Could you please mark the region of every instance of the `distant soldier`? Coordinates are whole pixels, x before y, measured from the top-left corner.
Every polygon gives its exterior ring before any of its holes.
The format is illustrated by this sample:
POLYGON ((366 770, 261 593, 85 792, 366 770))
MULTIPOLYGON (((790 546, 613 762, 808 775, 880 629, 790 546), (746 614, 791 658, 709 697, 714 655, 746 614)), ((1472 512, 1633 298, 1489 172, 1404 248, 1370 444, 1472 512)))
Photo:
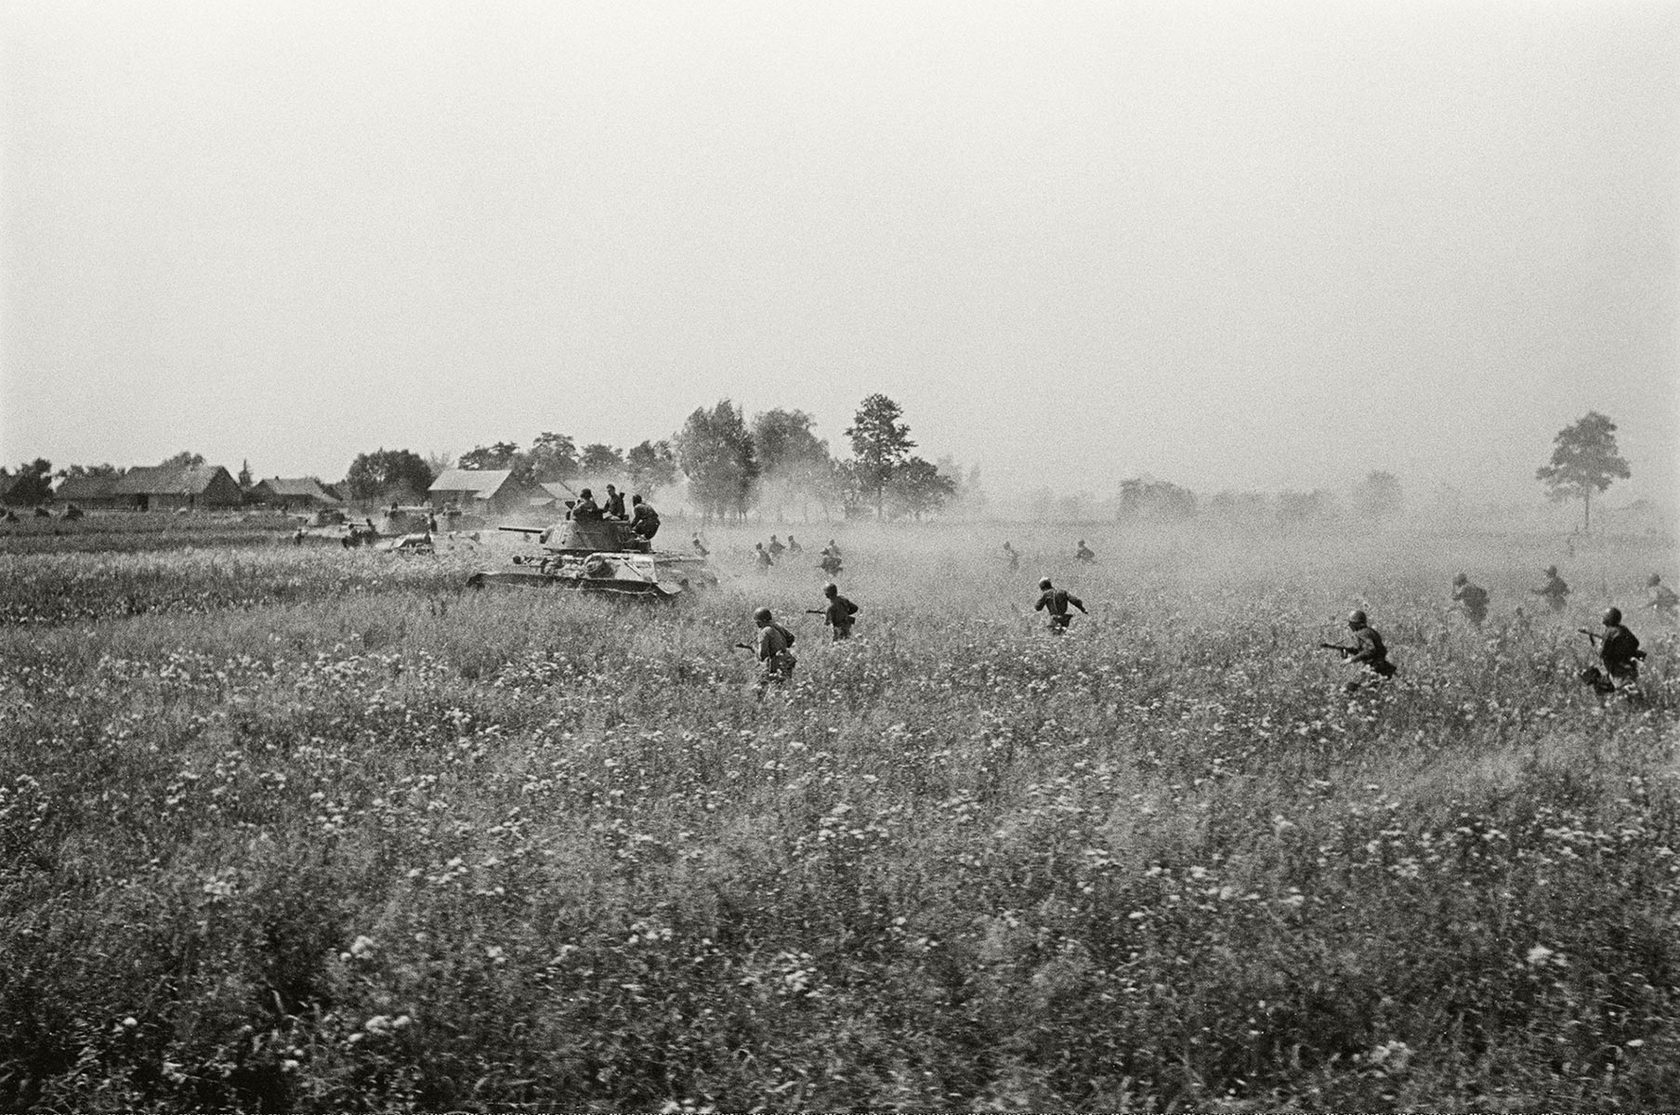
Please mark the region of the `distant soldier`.
POLYGON ((1006 540, 1002 548, 1009 562, 1009 570, 1013 572, 1019 570, 1019 555, 1013 548, 1010 542, 1006 540))
POLYGON ((709 550, 703 543, 701 538, 697 532, 692 540, 691 545, 695 552, 703 559, 709 557, 709 550))
POLYGON ((840 556, 826 548, 822 552, 822 559, 819 563, 819 567, 830 577, 837 576, 843 569, 840 556))
POLYGON ((831 537, 826 548, 827 552, 831 553, 837 558, 841 557, 841 550, 836 541, 831 537))
POLYGON ((1454 589, 1451 599, 1459 604, 1465 615, 1472 625, 1480 627, 1487 617, 1489 595, 1486 590, 1470 582, 1466 574, 1458 573, 1454 580, 1454 589))
POLYGON ((1076 597, 1064 590, 1054 588, 1050 579, 1044 578, 1038 583, 1042 593, 1034 607, 1035 611, 1047 610, 1049 614, 1048 628, 1052 634, 1060 635, 1070 628, 1071 616, 1068 610, 1070 604, 1084 614, 1088 614, 1082 602, 1076 597))
POLYGON ((755 648, 742 643, 737 646, 754 650, 761 668, 757 688, 761 699, 768 686, 781 684, 791 679, 797 662, 791 650, 795 637, 793 633, 774 621, 770 609, 761 606, 752 614, 758 633, 755 648))
POLYGON ((765 548, 764 543, 755 543, 756 554, 755 559, 760 574, 767 574, 774 563, 773 559, 765 548))
POLYGON ((826 624, 831 628, 831 641, 836 642, 848 639, 855 621, 854 617, 860 609, 854 603, 839 594, 837 585, 831 582, 824 587, 824 595, 829 599, 824 609, 809 609, 808 614, 822 615, 826 624))
POLYGON ((573 521, 582 522, 599 521, 604 517, 600 508, 596 503, 590 489, 585 488, 580 491, 570 507, 569 516, 573 521))
POLYGON ((650 542, 657 533, 660 526, 660 519, 656 510, 648 503, 644 501, 641 495, 632 495, 631 505, 630 530, 638 537, 650 542))
POLYGON ((1085 539, 1079 539, 1078 546, 1075 557, 1076 561, 1087 564, 1093 564, 1096 559, 1096 555, 1086 544, 1085 539))
POLYGON ((1656 611, 1660 618, 1673 619, 1680 604, 1680 596, 1667 586, 1661 583, 1660 574, 1652 573, 1646 582, 1650 593, 1649 607, 1656 611))
POLYGON ((1599 656, 1603 669, 1589 668, 1581 672, 1582 679, 1600 694, 1621 693, 1627 696, 1638 696, 1638 661, 1647 656, 1640 648, 1638 638, 1622 624, 1622 616, 1618 608, 1610 607, 1602 617, 1603 634, 1581 629, 1598 647, 1599 656))
POLYGON ((1551 564, 1545 571, 1548 579, 1544 585, 1530 591, 1542 597, 1548 610, 1554 613, 1562 612, 1566 609, 1567 598, 1571 591, 1568 585, 1559 575, 1557 566, 1551 564))
POLYGON ((606 488, 605 502, 602 511, 603 517, 621 520, 627 519, 623 494, 616 489, 615 485, 609 483, 606 488))
POLYGON ((786 548, 776 535, 773 534, 768 547, 768 551, 773 559, 779 559, 786 548))
POLYGON ((1353 646, 1324 643, 1321 647, 1340 651, 1344 660, 1358 668, 1361 677, 1348 682, 1347 689, 1352 692, 1368 681, 1390 678, 1398 671, 1389 660, 1385 644, 1379 632, 1369 626, 1366 615, 1361 609, 1349 613, 1347 624, 1354 640, 1353 646))
POLYGON ((789 554, 797 556, 803 554, 803 547, 795 540, 794 536, 790 534, 787 543, 787 550, 789 554))

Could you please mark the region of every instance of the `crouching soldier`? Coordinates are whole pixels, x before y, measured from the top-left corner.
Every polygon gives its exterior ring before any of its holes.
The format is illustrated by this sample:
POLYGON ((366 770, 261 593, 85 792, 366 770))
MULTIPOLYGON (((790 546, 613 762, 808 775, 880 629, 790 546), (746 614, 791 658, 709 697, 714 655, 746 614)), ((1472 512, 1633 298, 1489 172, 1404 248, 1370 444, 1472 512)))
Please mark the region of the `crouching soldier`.
POLYGON ((1348 681, 1346 688, 1350 693, 1368 682, 1391 678, 1398 670, 1389 660, 1385 644, 1380 633, 1369 625, 1366 614, 1360 609, 1349 613, 1347 624, 1354 641, 1353 645, 1321 644, 1324 648, 1338 650, 1348 664, 1357 668, 1359 676, 1348 681))
POLYGON ((826 624, 831 628, 831 641, 837 642, 849 639, 859 607, 838 593, 837 585, 828 582, 823 591, 829 602, 824 608, 808 610, 808 614, 823 615, 826 624))
POLYGON ((1039 583, 1041 595, 1034 607, 1035 611, 1047 610, 1049 614, 1048 630, 1053 634, 1060 635, 1069 629, 1071 622, 1071 615, 1068 610, 1070 604, 1084 614, 1088 614, 1082 602, 1076 597, 1064 590, 1054 588, 1050 579, 1044 578, 1039 583))
POLYGON ((1454 579, 1454 588, 1451 599, 1460 606, 1466 618, 1473 626, 1480 627, 1487 618, 1489 595, 1486 590, 1470 582, 1466 574, 1461 572, 1454 579))
POLYGON ((771 685, 779 685, 791 679, 798 660, 790 650, 796 638, 793 633, 781 625, 774 622, 771 610, 760 606, 752 615, 758 630, 757 640, 755 650, 760 669, 757 691, 760 699, 771 685))
POLYGON ((1622 616, 1618 608, 1611 607, 1602 616, 1603 634, 1580 630, 1597 644, 1602 669, 1590 666, 1581 672, 1581 680, 1602 696, 1618 693, 1634 699, 1641 695, 1638 685, 1638 661, 1646 657, 1633 633, 1621 624, 1622 616))

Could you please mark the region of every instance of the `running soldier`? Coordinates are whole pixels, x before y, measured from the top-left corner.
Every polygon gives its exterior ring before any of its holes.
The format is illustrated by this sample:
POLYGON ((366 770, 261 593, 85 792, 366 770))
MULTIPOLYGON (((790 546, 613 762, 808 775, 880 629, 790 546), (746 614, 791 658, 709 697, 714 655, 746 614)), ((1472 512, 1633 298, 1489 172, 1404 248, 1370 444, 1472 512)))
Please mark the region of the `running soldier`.
POLYGON ((1673 620, 1680 605, 1680 594, 1676 594, 1672 589, 1661 583, 1660 574, 1652 573, 1646 582, 1651 595, 1648 606, 1654 610, 1660 618, 1673 620))
POLYGON ((1011 572, 1019 570, 1019 555, 1013 548, 1009 541, 1005 541, 1002 548, 1009 561, 1009 569, 1011 572))
POLYGON ((750 647, 746 644, 736 644, 744 648, 754 650, 760 666, 759 680, 756 687, 760 700, 770 686, 783 684, 792 677, 797 661, 791 650, 795 637, 793 633, 774 621, 770 609, 760 606, 752 615, 758 630, 756 646, 750 647))
POLYGON ((1466 574, 1458 573, 1454 580, 1454 589, 1451 599, 1460 605, 1466 617, 1473 626, 1480 627, 1487 617, 1489 595, 1486 590, 1470 582, 1466 574))
POLYGON ((1580 678, 1601 695, 1616 693, 1635 698, 1641 695, 1638 686, 1638 661, 1646 657, 1633 633, 1622 624, 1622 616, 1618 608, 1610 607, 1602 617, 1603 632, 1599 634, 1585 629, 1580 630, 1597 644, 1602 670, 1590 667, 1582 671, 1580 678))
POLYGON ((1071 615, 1067 609, 1070 604, 1078 609, 1083 614, 1088 614, 1083 602, 1065 590, 1054 588, 1049 578, 1044 578, 1038 583, 1042 593, 1034 607, 1035 611, 1047 610, 1049 614, 1048 630, 1053 634, 1060 635, 1069 629, 1071 622, 1071 615))
POLYGON ((859 609, 857 605, 838 593, 837 585, 831 582, 824 586, 824 594, 829 600, 823 609, 810 609, 807 614, 822 615, 826 624, 831 627, 831 641, 837 642, 849 639, 859 609))
POLYGON ((1095 553, 1086 544, 1085 539, 1080 539, 1078 545, 1075 557, 1076 561, 1086 564, 1094 564, 1096 559, 1095 553))
POLYGON ((786 548, 776 535, 773 534, 768 547, 768 551, 773 559, 779 559, 786 548))
POLYGON ((1545 570, 1548 579, 1543 586, 1530 590, 1533 594, 1541 596, 1544 600, 1548 610, 1554 613, 1559 613, 1565 610, 1570 589, 1566 582, 1558 575, 1558 566, 1552 565, 1545 570))
POLYGON ((1360 609, 1349 613, 1347 624, 1355 642, 1352 646, 1337 644, 1320 644, 1326 649, 1338 650, 1346 662, 1358 668, 1360 676, 1348 682, 1346 688, 1351 693, 1370 681, 1387 679, 1397 673, 1397 668, 1389 661, 1385 644, 1380 633, 1369 625, 1366 614, 1360 609))
POLYGON ((774 563, 770 553, 765 550, 764 543, 755 543, 755 562, 761 575, 766 575, 774 563))

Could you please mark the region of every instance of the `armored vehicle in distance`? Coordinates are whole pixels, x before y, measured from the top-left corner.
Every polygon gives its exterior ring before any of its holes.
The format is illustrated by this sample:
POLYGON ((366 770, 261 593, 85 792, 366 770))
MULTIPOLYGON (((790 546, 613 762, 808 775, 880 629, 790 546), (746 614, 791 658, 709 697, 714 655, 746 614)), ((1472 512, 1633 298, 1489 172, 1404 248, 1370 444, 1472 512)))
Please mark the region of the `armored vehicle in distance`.
POLYGON ((573 521, 568 519, 549 528, 501 527, 497 529, 536 537, 544 554, 513 557, 513 568, 478 571, 468 578, 467 586, 506 585, 555 588, 608 596, 671 600, 686 591, 717 585, 718 578, 705 559, 697 555, 654 551, 649 541, 632 533, 628 523, 616 520, 573 521))

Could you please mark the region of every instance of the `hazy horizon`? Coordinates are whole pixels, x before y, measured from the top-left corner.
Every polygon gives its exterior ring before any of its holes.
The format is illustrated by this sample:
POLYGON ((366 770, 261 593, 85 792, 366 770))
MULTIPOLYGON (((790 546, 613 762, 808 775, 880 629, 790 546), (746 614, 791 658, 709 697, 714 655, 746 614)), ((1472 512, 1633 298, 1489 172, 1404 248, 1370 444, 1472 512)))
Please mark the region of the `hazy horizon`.
POLYGON ((151 464, 183 448, 255 474, 341 477, 355 454, 381 447, 452 453, 550 430, 623 447, 672 434, 692 410, 729 397, 750 414, 779 406, 809 411, 837 456, 856 405, 877 390, 900 402, 922 455, 978 466, 995 496, 1042 486, 1108 495, 1123 477, 1147 474, 1197 490, 1347 488, 1375 468, 1395 473, 1419 497, 1445 481, 1488 499, 1534 503, 1554 433, 1592 409, 1611 416, 1633 473, 1608 499, 1674 501, 1679 482, 1680 3, 1343 3, 891 5, 431 3, 373 4, 13 3, 0 11, 0 462, 151 464))

